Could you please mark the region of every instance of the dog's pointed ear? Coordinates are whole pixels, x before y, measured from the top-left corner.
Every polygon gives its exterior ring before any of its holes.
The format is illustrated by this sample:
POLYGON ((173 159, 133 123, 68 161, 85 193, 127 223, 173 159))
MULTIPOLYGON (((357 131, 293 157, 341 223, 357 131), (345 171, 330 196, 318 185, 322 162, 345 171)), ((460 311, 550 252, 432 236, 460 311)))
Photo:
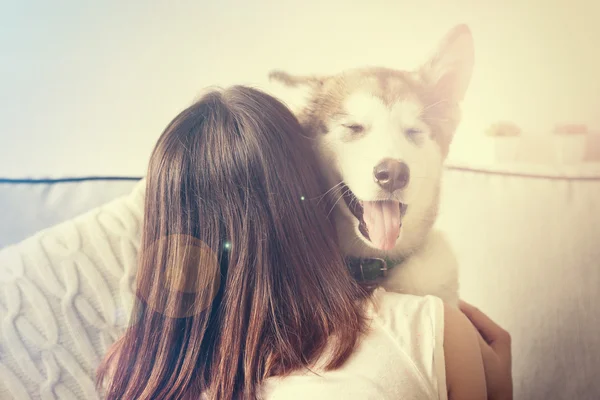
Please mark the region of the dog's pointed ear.
POLYGON ((279 70, 273 70, 268 74, 269 82, 269 89, 273 95, 285 103, 292 111, 298 115, 308 107, 310 103, 319 91, 323 85, 325 78, 314 76, 308 76, 292 75, 286 72, 279 70))
POLYGON ((278 82, 283 85, 290 87, 298 87, 307 86, 312 87, 316 89, 320 87, 323 83, 323 78, 312 75, 308 76, 292 75, 284 71, 280 70, 273 70, 269 73, 268 77, 271 82, 278 82))
POLYGON ((435 53, 426 64, 422 67, 421 72, 424 78, 432 87, 437 98, 456 102, 461 102, 464 98, 466 92, 470 83, 473 69, 474 59, 474 45, 471 31, 467 25, 462 24, 455 27, 448 32, 441 41, 435 53))

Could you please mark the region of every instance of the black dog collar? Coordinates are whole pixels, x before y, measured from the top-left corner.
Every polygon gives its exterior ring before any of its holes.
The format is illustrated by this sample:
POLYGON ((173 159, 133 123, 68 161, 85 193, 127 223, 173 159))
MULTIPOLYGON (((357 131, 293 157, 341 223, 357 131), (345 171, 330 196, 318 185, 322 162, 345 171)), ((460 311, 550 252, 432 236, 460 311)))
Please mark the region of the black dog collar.
POLYGON ((376 281, 387 276, 389 270, 401 262, 382 258, 362 258, 348 257, 346 260, 346 264, 352 276, 358 281, 376 281))

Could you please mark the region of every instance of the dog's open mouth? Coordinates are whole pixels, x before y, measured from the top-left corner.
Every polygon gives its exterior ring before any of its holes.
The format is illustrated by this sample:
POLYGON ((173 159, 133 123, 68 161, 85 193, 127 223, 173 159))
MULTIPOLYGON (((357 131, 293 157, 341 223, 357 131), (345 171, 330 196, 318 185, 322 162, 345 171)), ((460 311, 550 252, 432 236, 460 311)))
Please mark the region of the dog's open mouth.
POLYGON ((357 198, 345 184, 342 188, 344 200, 350 211, 359 222, 359 232, 377 248, 384 251, 390 250, 394 247, 399 236, 402 223, 402 219, 408 207, 404 204, 393 200, 377 201, 362 201, 357 198))

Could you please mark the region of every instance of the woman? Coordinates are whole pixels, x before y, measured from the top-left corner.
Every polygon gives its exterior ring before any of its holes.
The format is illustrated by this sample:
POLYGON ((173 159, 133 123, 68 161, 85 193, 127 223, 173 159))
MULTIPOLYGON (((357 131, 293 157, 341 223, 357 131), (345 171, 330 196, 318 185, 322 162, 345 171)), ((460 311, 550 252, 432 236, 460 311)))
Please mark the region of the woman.
POLYGON ((335 231, 328 217, 332 205, 321 179, 309 138, 305 137, 297 120, 279 101, 257 90, 237 86, 224 91, 211 91, 176 117, 160 137, 149 162, 142 240, 137 278, 137 298, 134 323, 109 352, 98 372, 99 385, 105 384, 108 399, 185 399, 278 398, 448 398, 486 398, 486 383, 477 334, 461 312, 445 309, 440 299, 369 291, 351 278, 337 245, 335 231))

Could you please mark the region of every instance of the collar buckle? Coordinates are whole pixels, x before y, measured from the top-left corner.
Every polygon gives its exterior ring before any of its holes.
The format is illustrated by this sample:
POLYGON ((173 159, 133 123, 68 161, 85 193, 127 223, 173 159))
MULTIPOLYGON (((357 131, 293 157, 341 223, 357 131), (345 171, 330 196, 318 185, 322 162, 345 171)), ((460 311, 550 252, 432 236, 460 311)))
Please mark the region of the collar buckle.
POLYGON ((359 263, 360 275, 361 280, 366 281, 372 281, 383 277, 387 277, 388 271, 388 266, 386 260, 379 258, 366 258, 364 259, 360 259, 359 263))

